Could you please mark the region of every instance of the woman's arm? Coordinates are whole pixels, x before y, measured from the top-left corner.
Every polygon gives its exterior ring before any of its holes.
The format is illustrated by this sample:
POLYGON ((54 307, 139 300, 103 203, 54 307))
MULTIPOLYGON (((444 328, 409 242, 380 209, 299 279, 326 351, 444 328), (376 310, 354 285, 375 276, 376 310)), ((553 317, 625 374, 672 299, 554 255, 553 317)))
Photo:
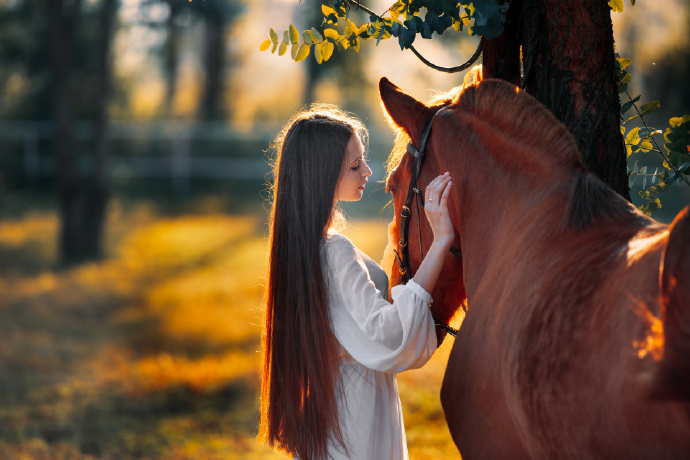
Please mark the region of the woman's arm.
POLYGON ((425 191, 425 203, 424 210, 433 232, 434 239, 428 251, 414 277, 415 282, 424 288, 427 292, 431 293, 437 281, 444 262, 454 238, 455 231, 448 210, 448 200, 452 184, 450 174, 446 173, 434 179, 427 187, 425 191))

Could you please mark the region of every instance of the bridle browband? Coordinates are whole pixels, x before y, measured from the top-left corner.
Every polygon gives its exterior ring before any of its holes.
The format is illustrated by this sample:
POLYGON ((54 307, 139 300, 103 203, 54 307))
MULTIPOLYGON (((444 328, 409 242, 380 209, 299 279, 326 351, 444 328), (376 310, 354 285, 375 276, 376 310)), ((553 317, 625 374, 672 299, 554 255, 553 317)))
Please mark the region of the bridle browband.
MULTIPOLYGON (((416 204, 418 216, 418 230, 421 261, 424 257, 422 244, 421 229, 420 198, 421 192, 417 187, 418 178, 425 155, 425 149, 428 138, 430 134, 433 121, 436 115, 447 106, 443 106, 436 110, 427 123, 423 131, 419 141, 419 148, 413 145, 411 139, 407 145, 407 152, 413 156, 414 160, 408 192, 405 204, 402 209, 401 216, 400 234, 401 238, 399 243, 400 247, 400 252, 394 251, 397 259, 403 283, 407 283, 411 276, 411 269, 409 263, 408 237, 409 233, 409 222, 411 215, 410 208, 412 204, 412 200, 416 198, 416 204)), ((447 324, 441 322, 434 318, 434 322, 436 327, 455 337, 458 331, 447 324)), ((450 252, 461 257, 461 251, 450 247, 450 252)), ((423 209, 424 205, 422 202, 421 206, 423 209)))

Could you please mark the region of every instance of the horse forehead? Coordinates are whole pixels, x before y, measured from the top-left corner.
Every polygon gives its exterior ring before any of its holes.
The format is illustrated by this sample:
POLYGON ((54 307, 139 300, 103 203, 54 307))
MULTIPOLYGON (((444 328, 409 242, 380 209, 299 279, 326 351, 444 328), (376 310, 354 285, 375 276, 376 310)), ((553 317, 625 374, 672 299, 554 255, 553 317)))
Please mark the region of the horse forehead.
POLYGON ((408 180, 411 176, 411 170, 409 166, 409 155, 405 155, 401 160, 399 164, 392 170, 389 176, 387 181, 389 185, 398 185, 408 180))

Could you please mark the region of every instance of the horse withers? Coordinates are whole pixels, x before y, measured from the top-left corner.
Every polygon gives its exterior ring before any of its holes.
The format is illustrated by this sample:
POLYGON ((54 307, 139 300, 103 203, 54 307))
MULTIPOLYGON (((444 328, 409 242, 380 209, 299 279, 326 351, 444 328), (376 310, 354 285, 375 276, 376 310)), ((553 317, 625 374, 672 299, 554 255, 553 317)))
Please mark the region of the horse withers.
MULTIPOLYGON (((484 80, 457 89, 425 106, 384 78, 380 82, 381 99, 388 115, 401 132, 401 139, 416 145, 428 120, 434 118, 416 188, 422 189, 437 175, 450 170, 453 182, 450 213, 457 233, 454 245, 462 250, 462 258, 448 255, 431 310, 440 321, 447 321, 465 301, 469 307, 452 349, 440 394, 449 429, 463 458, 551 459, 556 458, 690 458, 690 216, 687 207, 669 227, 648 218, 586 170, 572 135, 543 105, 518 88, 500 80, 484 80)), ((387 187, 393 196, 397 228, 406 196, 414 159, 402 150, 396 150, 388 161, 396 166, 389 174, 387 187)), ((430 227, 414 205, 410 210, 409 264, 413 272, 420 266, 422 250, 433 240, 430 227)), ((401 282, 395 266, 391 285, 401 282)))

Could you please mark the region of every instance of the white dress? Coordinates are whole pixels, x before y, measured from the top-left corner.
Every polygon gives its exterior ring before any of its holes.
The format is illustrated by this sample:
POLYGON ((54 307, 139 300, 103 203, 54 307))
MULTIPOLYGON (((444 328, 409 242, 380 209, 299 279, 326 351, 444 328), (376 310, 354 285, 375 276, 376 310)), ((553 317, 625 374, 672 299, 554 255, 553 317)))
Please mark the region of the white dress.
POLYGON ((331 232, 322 247, 323 269, 329 296, 329 310, 332 330, 342 347, 343 360, 340 369, 339 423, 348 448, 347 455, 335 440, 329 440, 329 456, 334 459, 357 459, 396 460, 408 458, 402 413, 395 374, 408 369, 419 368, 429 360, 436 348, 437 340, 432 317, 428 307, 431 295, 411 279, 406 285, 394 286, 391 292, 392 304, 386 300, 388 281, 385 271, 345 237, 331 232))

